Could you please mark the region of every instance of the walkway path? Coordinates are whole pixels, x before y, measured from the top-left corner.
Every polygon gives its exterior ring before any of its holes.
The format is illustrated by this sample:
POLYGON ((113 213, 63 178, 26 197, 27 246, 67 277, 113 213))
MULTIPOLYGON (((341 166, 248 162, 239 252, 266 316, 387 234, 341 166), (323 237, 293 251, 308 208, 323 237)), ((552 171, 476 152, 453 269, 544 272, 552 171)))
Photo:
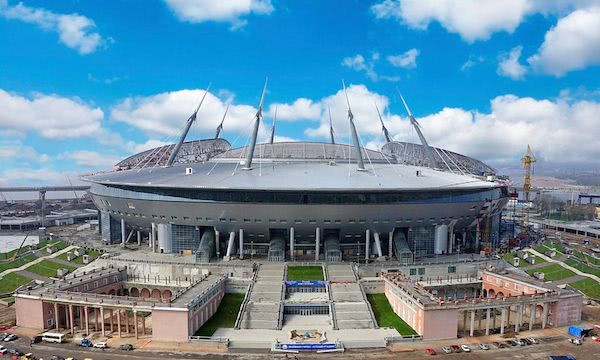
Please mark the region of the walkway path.
POLYGON ((580 270, 568 265, 561 261, 555 260, 545 255, 538 252, 534 249, 530 249, 529 251, 542 258, 546 261, 552 263, 556 263, 565 268, 577 274, 578 275, 587 277, 595 280, 600 283, 600 277, 580 271, 580 270))
POLYGON ((15 268, 8 269, 0 273, 0 277, 3 277, 11 273, 25 270, 31 266, 35 264, 39 263, 46 259, 52 259, 57 257, 64 253, 68 252, 76 248, 75 246, 71 245, 67 247, 50 255, 40 257, 30 262, 19 267, 15 268))

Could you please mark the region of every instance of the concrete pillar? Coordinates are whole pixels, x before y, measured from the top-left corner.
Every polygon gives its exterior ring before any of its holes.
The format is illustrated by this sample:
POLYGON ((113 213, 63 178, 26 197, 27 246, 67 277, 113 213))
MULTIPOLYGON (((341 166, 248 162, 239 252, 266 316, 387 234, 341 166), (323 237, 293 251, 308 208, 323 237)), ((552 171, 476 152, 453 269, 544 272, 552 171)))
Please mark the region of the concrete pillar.
POLYGON ((243 243, 244 239, 243 234, 244 233, 243 229, 239 229, 239 259, 243 259, 243 243))
POLYGON ((317 261, 319 260, 320 244, 320 231, 319 227, 316 228, 315 237, 315 261, 317 261))
POLYGON ((533 330, 534 323, 536 318, 536 304, 531 304, 530 306, 529 325, 529 329, 530 331, 533 330))
POLYGON ((141 233, 138 229, 137 234, 137 243, 139 247, 141 244, 141 233))
POLYGON ((485 332, 486 336, 490 335, 489 334, 490 327, 490 323, 491 309, 489 308, 487 309, 486 310, 486 322, 485 327, 486 325, 485 332))
POLYGON ((58 308, 58 304, 56 303, 54 303, 54 311, 55 329, 58 330, 59 330, 59 323, 58 308))
POLYGON ((220 258, 220 235, 219 231, 215 229, 214 231, 215 233, 215 241, 217 260, 221 259, 220 258))
POLYGON ((235 237, 235 232, 230 232, 229 237, 226 255, 228 261, 230 257, 233 253, 233 252, 235 237))
POLYGON ((62 306, 64 307, 65 323, 65 328, 68 330, 70 326, 70 320, 69 315, 68 306, 69 305, 65 304, 62 306))
POLYGON ((152 241, 151 242, 152 252, 156 252, 157 236, 157 227, 155 223, 152 223, 151 226, 151 237, 152 241))
POLYGON ((125 321, 126 333, 129 334, 130 334, 129 319, 129 315, 127 310, 124 311, 125 321))
POLYGON ((382 249, 380 240, 379 233, 378 232, 374 232, 375 247, 376 247, 377 254, 379 258, 383 257, 382 249))
POLYGON ((517 305, 516 308, 515 320, 515 324, 514 329, 515 333, 518 333, 520 328, 520 320, 521 322, 520 315, 522 314, 521 311, 521 305, 517 305))
POLYGON ((71 335, 74 335, 74 318, 73 309, 73 305, 68 305, 69 319, 70 328, 71 332, 71 335))
POLYGON ((504 334, 505 324, 507 309, 503 307, 501 310, 501 319, 500 334, 504 334))
POLYGON ((542 314, 542 329, 546 329, 545 328, 547 324, 547 317, 548 305, 547 303, 543 303, 542 306, 543 307, 542 314))
POLYGON ((509 306, 507 310, 507 326, 510 326, 510 322, 511 310, 511 306, 509 306))
POLYGON ((392 259, 393 253, 393 231, 391 232, 389 232, 388 243, 388 258, 391 259, 392 259))
POLYGON ((126 241, 126 224, 124 219, 121 219, 121 244, 124 248, 126 241))
POLYGON ((85 325, 85 331, 86 335, 89 335, 89 311, 87 306, 84 306, 85 325))
POLYGON ((146 333, 145 318, 145 316, 143 316, 141 317, 142 323, 142 334, 145 335, 146 333))
POLYGON ((463 311, 463 333, 466 334, 467 330, 467 311, 463 311))
POLYGON ((98 308, 94 308, 94 319, 95 323, 94 330, 97 331, 98 331, 98 317, 99 319, 98 312, 98 308))
POLYGON ((365 262, 368 263, 369 259, 370 240, 370 231, 371 230, 367 229, 365 235, 366 242, 365 247, 365 262))
POLYGON ((110 327, 111 335, 114 331, 114 318, 113 309, 109 309, 110 321, 110 327))
POLYGON ((85 328, 84 325, 84 315, 83 308, 82 306, 78 306, 79 310, 79 322, 80 330, 83 330, 85 328))
POLYGON ((294 238, 295 236, 293 226, 289 229, 290 245, 290 258, 293 262, 295 259, 294 238))
POLYGON ((121 309, 117 310, 117 321, 118 335, 120 339, 121 337, 121 309))
POLYGON ((158 248, 158 252, 171 253, 172 249, 171 232, 171 228, 170 224, 165 224, 159 223, 157 227, 158 248))
POLYGON ((138 332, 138 324, 137 311, 134 311, 133 314, 134 326, 134 330, 135 338, 138 339, 139 339, 138 332))
POLYGON ((100 308, 100 312, 101 328, 102 336, 104 336, 106 335, 105 328, 105 323, 104 308, 102 307, 100 308))
POLYGON ((470 324, 470 328, 469 333, 472 338, 474 336, 474 332, 475 314, 475 310, 473 310, 471 311, 470 324))

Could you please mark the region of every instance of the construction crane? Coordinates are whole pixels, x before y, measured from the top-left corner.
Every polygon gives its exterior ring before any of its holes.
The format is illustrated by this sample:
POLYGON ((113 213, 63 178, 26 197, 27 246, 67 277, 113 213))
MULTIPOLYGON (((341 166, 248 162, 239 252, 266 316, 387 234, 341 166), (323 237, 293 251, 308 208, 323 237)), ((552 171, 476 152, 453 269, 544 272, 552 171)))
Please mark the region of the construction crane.
POLYGON ((528 234, 529 232, 529 211, 531 184, 531 180, 533 169, 533 165, 536 161, 530 146, 528 144, 526 152, 522 159, 522 164, 525 172, 524 177, 523 192, 524 190, 526 203, 525 204, 525 211, 524 224, 525 233, 528 234))

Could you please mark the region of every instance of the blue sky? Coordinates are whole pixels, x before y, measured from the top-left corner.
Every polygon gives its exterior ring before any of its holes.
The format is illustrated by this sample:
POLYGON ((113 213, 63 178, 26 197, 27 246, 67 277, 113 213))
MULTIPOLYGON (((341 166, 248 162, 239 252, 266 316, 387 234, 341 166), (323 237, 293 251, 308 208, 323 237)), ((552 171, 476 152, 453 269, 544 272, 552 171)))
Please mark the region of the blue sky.
POLYGON ((287 1, 249 0, 210 1, 206 0, 124 1, 0 1, 0 184, 43 182, 63 183, 68 176, 104 169, 128 154, 172 140, 196 105, 208 83, 212 83, 208 100, 201 110, 192 137, 211 137, 227 102, 232 104, 231 116, 226 119, 224 136, 237 146, 244 145, 265 77, 270 79, 261 136, 265 136, 276 106, 279 116, 277 131, 278 140, 326 141, 327 107, 331 108, 340 141, 347 141, 345 105, 341 100, 341 80, 345 78, 363 144, 376 149, 383 143, 373 102, 383 109, 386 124, 396 140, 415 141, 396 91, 404 94, 432 144, 479 158, 499 167, 515 164, 529 142, 540 159, 555 165, 598 162, 600 126, 600 0, 541 1, 537 0, 478 1, 466 0, 287 1))

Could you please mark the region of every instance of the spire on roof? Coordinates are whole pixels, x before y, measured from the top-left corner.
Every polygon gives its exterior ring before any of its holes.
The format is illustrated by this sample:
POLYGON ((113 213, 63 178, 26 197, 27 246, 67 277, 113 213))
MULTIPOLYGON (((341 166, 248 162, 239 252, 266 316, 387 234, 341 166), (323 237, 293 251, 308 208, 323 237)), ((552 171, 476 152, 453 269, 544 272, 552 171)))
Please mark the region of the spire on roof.
POLYGON ((365 171, 364 163, 361 150, 360 143, 356 129, 354 121, 354 117, 352 112, 345 85, 345 81, 342 81, 343 85, 343 88, 347 102, 348 108, 348 116, 350 124, 350 128, 353 141, 356 153, 356 157, 359 171, 365 171))
POLYGON ((214 138, 217 139, 220 137, 220 134, 223 128, 223 125, 228 111, 230 104, 228 103, 226 108, 222 119, 216 130, 216 133, 214 138))
POLYGON ((267 88, 268 78, 265 81, 265 82, 258 108, 255 118, 254 126, 251 141, 249 145, 246 161, 243 170, 252 170, 252 164, 253 156, 257 140, 258 133, 260 122, 262 118, 262 111, 267 88))

